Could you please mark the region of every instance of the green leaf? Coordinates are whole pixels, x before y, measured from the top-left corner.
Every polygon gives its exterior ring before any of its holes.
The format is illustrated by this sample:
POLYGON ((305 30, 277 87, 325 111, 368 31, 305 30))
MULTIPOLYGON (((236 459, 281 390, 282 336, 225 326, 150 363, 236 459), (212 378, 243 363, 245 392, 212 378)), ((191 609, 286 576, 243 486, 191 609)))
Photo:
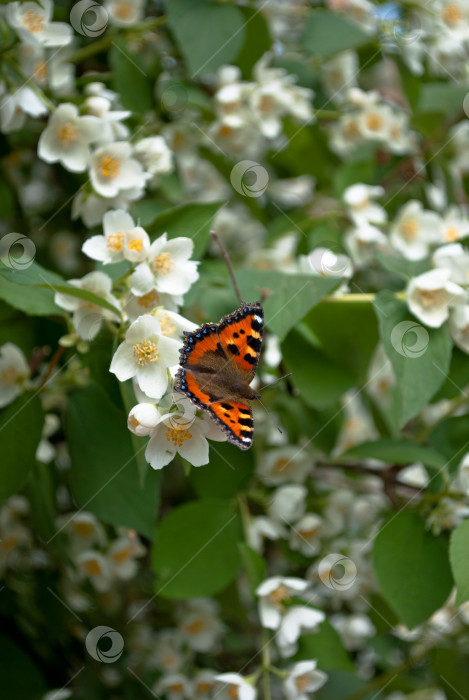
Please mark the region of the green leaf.
POLYGON ((469 384, 469 368, 468 355, 455 346, 452 353, 449 373, 446 380, 432 400, 432 403, 437 402, 443 399, 453 399, 459 397, 462 392, 466 391, 469 384))
POLYGON ((327 620, 320 624, 317 633, 303 634, 299 639, 299 647, 297 652, 294 657, 295 662, 313 659, 317 659, 318 668, 326 671, 335 670, 353 673, 355 669, 354 665, 345 649, 338 633, 327 620))
POLYGON ((469 431, 469 415, 465 415, 446 419, 441 421, 430 434, 428 438, 429 443, 446 457, 448 470, 451 474, 456 471, 462 459, 467 451, 467 443, 469 431))
POLYGON ((127 41, 118 37, 113 40, 113 44, 109 54, 110 65, 112 73, 113 87, 120 96, 123 107, 139 114, 144 113, 152 108, 152 81, 147 74, 147 68, 144 64, 139 54, 129 50, 127 41))
POLYGON ((52 287, 56 284, 60 284, 64 281, 61 276, 41 266, 37 262, 33 261, 29 266, 24 269, 13 269, 0 264, 0 272, 1 276, 16 284, 37 285, 44 286, 48 284, 52 287))
POLYGON ((396 514, 392 514, 380 529, 374 544, 374 567, 384 597, 407 627, 412 628, 424 622, 439 608, 444 604, 454 586, 449 563, 447 542, 443 536, 434 536, 426 528, 425 521, 414 512, 407 510, 402 510, 396 514))
POLYGON ((426 112, 433 113, 438 112, 443 113, 447 116, 455 116, 463 113, 463 103, 467 93, 467 87, 448 82, 435 82, 431 83, 422 83, 421 86, 416 111, 426 113, 426 112))
POLYGON ((430 267, 430 258, 426 258, 421 260, 411 260, 398 256, 389 256, 378 253, 374 255, 376 259, 383 268, 407 280, 417 276, 427 271, 430 267))
POLYGON ((192 239, 194 244, 193 259, 199 260, 202 258, 208 244, 208 238, 212 225, 213 220, 216 214, 221 207, 221 203, 196 203, 192 204, 186 204, 169 210, 159 215, 154 219, 152 224, 147 229, 149 233, 159 236, 166 232, 169 238, 184 236, 192 239))
POLYGON ((319 9, 310 13, 303 32, 302 41, 303 46, 313 54, 322 57, 328 57, 340 51, 356 48, 370 42, 370 36, 359 27, 356 23, 350 22, 343 16, 326 10, 319 9))
POLYGON ((301 334, 293 329, 282 344, 282 353, 286 369, 292 372, 290 381, 298 390, 307 404, 314 408, 321 409, 335 404, 345 392, 353 386, 355 382, 354 374, 340 366, 315 347, 301 334))
POLYGON ((305 275, 293 275, 275 271, 243 269, 236 272, 237 279, 244 301, 258 301, 264 294, 266 297, 263 303, 266 326, 282 340, 293 327, 326 295, 342 282, 339 278, 328 278, 305 275))
POLYGON ((315 307, 305 318, 305 324, 311 329, 318 340, 325 355, 337 362, 341 366, 355 373, 359 382, 365 377, 378 340, 378 329, 375 315, 371 303, 353 302, 342 303, 334 301, 333 296, 330 301, 324 302, 315 307))
POLYGON ((450 561, 457 589, 457 594, 455 603, 456 607, 469 600, 469 560, 468 556, 469 546, 469 520, 465 520, 452 532, 450 542, 450 561))
POLYGON ((152 551, 152 561, 154 572, 158 576, 155 589, 158 595, 167 598, 187 598, 212 595, 222 590, 235 578, 240 566, 240 559, 237 544, 241 537, 239 518, 232 508, 229 501, 204 499, 196 502, 187 503, 173 510, 160 524, 152 551))
POLYGON ((39 397, 30 393, 24 393, 0 413, 0 450, 2 457, 0 461, 0 500, 7 498, 22 488, 35 461, 35 454, 41 438, 44 419, 43 411, 39 397))
POLYGON ((18 646, 5 636, 0 636, 0 657, 3 661, 0 665, 0 685, 7 690, 9 700, 30 700, 37 697, 40 698, 48 690, 43 676, 40 669, 25 652, 22 648, 18 646))
POLYGON ((432 664, 432 670, 438 680, 438 685, 444 693, 444 696, 449 700, 459 700, 469 697, 469 676, 467 672, 469 659, 467 654, 461 653, 453 642, 450 647, 444 647, 436 648, 433 653, 432 664))
MULTIPOLYGON (((137 462, 129 432, 126 427, 126 416, 108 398, 102 389, 94 385, 70 393, 66 417, 66 429, 72 466, 72 483, 74 495, 80 507, 90 511, 108 523, 136 530, 149 538, 153 538, 158 507, 158 487, 161 475, 149 467, 144 489, 140 486, 137 462)), ((143 440, 140 450, 146 446, 143 440)))
POLYGON ((133 204, 132 209, 132 215, 135 220, 139 221, 139 225, 145 228, 150 226, 155 221, 156 217, 165 212, 165 206, 160 202, 152 199, 150 200, 141 200, 133 204))
POLYGON ((338 461, 352 457, 358 459, 374 459, 389 463, 401 465, 412 464, 416 462, 421 462, 426 466, 437 469, 441 469, 446 462, 446 458, 435 449, 431 447, 423 446, 411 440, 403 439, 383 438, 375 441, 363 443, 355 446, 349 449, 337 458, 338 461))
POLYGON ((386 353, 392 364, 397 380, 394 396, 397 427, 402 427, 424 407, 444 382, 450 366, 452 342, 446 326, 436 329, 424 328, 409 314, 405 303, 399 300, 389 291, 382 291, 376 296, 374 304, 379 324, 380 334, 386 353), (404 352, 411 353, 413 347, 418 348, 417 356, 406 356, 404 352), (402 322, 412 322, 414 331, 402 322))
POLYGON ((65 312, 57 306, 54 301, 55 293, 53 289, 49 288, 42 288, 28 284, 20 284, 12 282, 0 274, 0 298, 6 302, 11 306, 24 312, 29 315, 45 315, 62 314, 65 312))
POLYGON ((257 552, 244 543, 238 543, 239 550, 243 567, 246 573, 251 594, 254 598, 255 591, 260 584, 266 577, 266 562, 262 556, 257 552))
POLYGON ((233 445, 226 442, 210 442, 210 463, 201 467, 191 469, 190 480, 197 494, 202 498, 229 498, 236 495, 239 491, 244 489, 252 476, 254 469, 254 457, 252 451, 243 452, 233 445))
POLYGON ((254 65, 259 61, 264 54, 270 50, 272 43, 267 22, 262 12, 257 9, 249 7, 240 7, 244 17, 244 42, 240 51, 236 58, 235 64, 241 69, 244 79, 250 79, 254 65))
POLYGON ((232 5, 215 3, 208 0, 200 0, 196 3, 191 0, 171 0, 167 6, 167 11, 170 29, 174 35, 192 78, 199 78, 208 73, 213 73, 224 64, 228 64, 234 60, 243 46, 245 34, 245 22, 243 14, 240 9, 232 5))

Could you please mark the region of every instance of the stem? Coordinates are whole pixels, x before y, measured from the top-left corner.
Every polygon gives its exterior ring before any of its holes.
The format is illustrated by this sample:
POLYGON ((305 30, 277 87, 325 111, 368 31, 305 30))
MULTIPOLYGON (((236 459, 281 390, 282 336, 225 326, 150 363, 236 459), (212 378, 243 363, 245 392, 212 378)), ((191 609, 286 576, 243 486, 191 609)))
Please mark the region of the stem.
POLYGON ((262 640, 263 644, 262 649, 262 666, 263 686, 263 690, 264 700, 271 700, 270 675, 270 644, 268 632, 266 629, 263 629, 262 634, 262 640))
POLYGON ((246 498, 244 493, 238 493, 238 503, 242 522, 246 543, 251 519, 251 515, 247 503, 246 498))
MULTIPOLYGON (((370 303, 374 302, 376 294, 372 293, 345 293, 343 294, 334 294, 323 297, 322 301, 337 303, 345 302, 352 303, 360 302, 363 303, 370 303)), ((394 295, 397 299, 403 300, 407 299, 406 298, 405 292, 396 292, 394 295)))
POLYGON ((338 119, 341 115, 338 111, 332 110, 328 110, 318 109, 314 111, 314 115, 319 119, 326 119, 333 120, 338 119))
POLYGON ((52 358, 39 386, 39 391, 45 386, 51 375, 54 369, 57 365, 65 351, 66 347, 62 346, 58 346, 52 358))
POLYGON ((221 252, 228 269, 234 289, 236 295, 240 304, 243 302, 236 278, 234 272, 230 258, 217 233, 211 230, 210 234, 217 244, 221 252))

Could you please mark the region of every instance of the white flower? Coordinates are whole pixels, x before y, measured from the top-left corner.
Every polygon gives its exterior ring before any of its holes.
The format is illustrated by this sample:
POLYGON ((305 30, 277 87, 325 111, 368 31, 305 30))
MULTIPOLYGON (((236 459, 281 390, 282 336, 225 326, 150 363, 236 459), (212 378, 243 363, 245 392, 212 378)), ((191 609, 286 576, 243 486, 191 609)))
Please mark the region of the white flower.
POLYGON ((343 196, 343 200, 346 206, 347 212, 352 221, 358 226, 363 222, 375 224, 384 223, 387 219, 387 214, 384 208, 372 201, 375 199, 383 196, 385 192, 383 187, 377 186, 371 186, 361 183, 357 183, 345 189, 343 196))
POLYGON ((182 639, 178 630, 174 629, 168 629, 159 632, 154 644, 153 657, 155 667, 162 671, 170 673, 176 672, 182 665, 184 660, 181 653, 182 639))
POLYGON ((437 249, 432 256, 433 267, 450 270, 451 274, 451 281, 462 286, 469 285, 469 254, 465 248, 459 243, 448 244, 437 249))
POLYGON ((321 547, 321 539, 320 541, 323 520, 318 514, 308 513, 302 517, 292 526, 290 534, 290 545, 291 549, 299 551, 306 556, 313 556, 319 552, 321 547))
POLYGON ((150 240, 148 235, 142 227, 136 226, 131 216, 123 210, 107 211, 103 218, 103 227, 104 235, 93 236, 83 244, 82 251, 92 259, 101 261, 106 264, 113 263, 126 259, 132 262, 142 262, 146 257, 150 249, 150 240))
POLYGON ((168 700, 183 700, 190 697, 191 691, 190 683, 186 677, 179 673, 176 673, 165 676, 158 680, 154 687, 156 695, 158 698, 160 693, 164 693, 168 700))
POLYGON ((104 529, 101 524, 93 514, 85 511, 78 511, 71 516, 65 515, 58 519, 58 525, 63 528, 68 537, 68 543, 74 553, 79 553, 91 549, 97 545, 103 546, 106 542, 106 535, 104 529))
POLYGON ((127 428, 137 436, 145 436, 150 435, 152 431, 156 426, 161 418, 161 414, 154 404, 144 402, 138 404, 132 408, 128 416, 127 428))
POLYGON ((148 396, 157 399, 162 397, 168 387, 168 368, 178 364, 180 343, 163 335, 159 321, 151 315, 145 314, 134 321, 127 331, 124 342, 118 347, 111 362, 110 371, 115 374, 120 381, 125 381, 135 376, 140 389, 148 396))
POLYGON ((256 551, 262 552, 265 538, 272 540, 275 540, 281 537, 286 537, 286 532, 284 527, 279 523, 265 516, 257 516, 250 519, 247 532, 247 541, 250 547, 256 551))
POLYGON ((143 139, 136 144, 134 148, 134 154, 138 160, 142 163, 145 170, 153 176, 166 174, 172 172, 174 168, 173 157, 172 153, 163 137, 159 136, 151 136, 143 139))
POLYGON ((269 183, 269 194, 271 198, 281 206, 288 208, 293 208, 305 205, 312 199, 315 185, 315 179, 309 175, 302 175, 297 177, 279 180, 269 183))
POLYGON ((152 243, 148 255, 148 260, 139 265, 131 277, 131 291, 137 295, 145 295, 154 288, 159 292, 177 295, 186 293, 190 287, 198 278, 197 263, 189 260, 193 251, 193 243, 190 238, 180 237, 167 240, 166 232, 152 243))
POLYGON ((20 66, 24 75, 32 75, 37 83, 42 86, 48 86, 56 95, 65 95, 73 92, 75 85, 75 66, 67 61, 71 49, 68 47, 53 52, 52 56, 48 57, 46 49, 41 45, 22 44, 19 48, 20 57, 19 55, 20 66))
POLYGON ((81 172, 85 170, 90 160, 90 152, 89 145, 101 138, 105 124, 98 118, 91 116, 79 116, 78 106, 70 103, 64 103, 59 105, 50 118, 47 126, 40 136, 38 146, 38 154, 41 159, 49 163, 61 162, 64 167, 73 172, 81 172))
POLYGON ((388 251, 388 238, 378 228, 369 224, 362 223, 359 227, 355 227, 348 230, 345 235, 344 243, 355 265, 360 268, 365 267, 372 263, 376 252, 384 253, 388 251))
POLYGON ((433 212, 424 210, 420 201, 412 200, 401 208, 390 229, 390 240, 395 249, 410 260, 417 260, 425 257, 429 253, 430 247, 442 240, 442 224, 440 216, 433 212))
POLYGON ((193 687, 194 697, 198 700, 208 700, 209 697, 212 697, 211 693, 215 682, 216 672, 209 669, 205 669, 199 672, 198 672, 193 681, 193 687))
POLYGON ((456 206, 450 206, 446 212, 442 220, 443 237, 443 241, 447 243, 452 243, 468 235, 469 235, 469 221, 466 215, 462 212, 460 208, 456 206))
POLYGON ((30 376, 30 369, 23 353, 15 344, 9 342, 0 346, 0 408, 2 408, 10 403, 22 393, 23 389, 24 383, 30 376))
POLYGON ((129 292, 125 300, 123 307, 125 313, 131 321, 146 313, 151 313, 156 307, 161 306, 166 310, 176 312, 178 307, 182 305, 183 301, 182 295, 173 295, 157 292, 156 288, 152 288, 147 294, 137 296, 133 292, 129 292))
POLYGON ((20 38, 27 43, 39 44, 48 47, 54 47, 63 46, 69 43, 72 38, 72 29, 69 24, 62 22, 51 22, 54 5, 52 0, 39 0, 39 2, 15 2, 7 4, 6 13, 7 19, 10 25, 15 28, 20 38))
POLYGON ((22 128, 26 121, 26 115, 37 117, 42 116, 48 113, 48 109, 42 101, 31 88, 26 85, 10 94, 3 94, 0 100, 0 124, 2 133, 9 133, 22 128))
POLYGON ((112 578, 109 564, 105 557, 100 553, 94 550, 88 550, 81 553, 77 556, 75 562, 81 579, 82 578, 88 578, 96 590, 100 592, 104 592, 109 590, 112 584, 112 578))
POLYGON ((304 482, 311 470, 311 462, 294 446, 287 446, 270 450, 261 454, 256 467, 256 474, 263 482, 269 485, 276 484, 281 484, 287 482, 304 482))
POLYGON ((188 405, 183 412, 171 413, 163 415, 152 432, 145 452, 145 456, 149 464, 155 469, 160 469, 168 464, 178 453, 195 467, 209 463, 209 449, 207 438, 217 441, 226 441, 226 436, 220 428, 205 414, 202 419, 194 415, 195 408, 188 405))
POLYGON ((448 318, 450 307, 467 304, 468 298, 467 293, 458 285, 448 280, 451 274, 449 270, 434 269, 422 274, 410 281, 406 293, 407 302, 410 310, 422 323, 434 328, 440 327, 448 318))
POLYGON ((307 490, 305 486, 301 484, 286 484, 277 488, 268 507, 268 514, 275 520, 290 523, 292 522, 304 513, 307 490))
POLYGON ((111 572, 118 578, 124 580, 128 580, 136 576, 138 568, 136 558, 143 556, 146 552, 146 548, 143 546, 135 532, 131 532, 120 537, 114 541, 109 550, 108 556, 111 572))
POLYGON ((41 700, 67 700, 72 697, 72 691, 65 688, 60 689, 56 689, 49 692, 42 696, 41 700))
POLYGON ((359 66, 358 57, 355 51, 347 50, 339 53, 331 59, 324 63, 321 68, 321 78, 324 84, 326 91, 330 98, 337 102, 344 102, 348 88, 356 86, 359 73, 359 66))
POLYGON ((449 328, 451 336, 456 345, 464 352, 469 353, 469 305, 462 305, 464 306, 459 306, 452 309, 449 322, 449 328))
POLYGON ((238 673, 224 673, 215 676, 216 680, 223 684, 219 690, 217 690, 214 696, 220 700, 230 700, 235 697, 238 700, 256 700, 257 696, 257 691, 253 686, 238 673))
POLYGON ((298 267, 300 272, 304 274, 311 274, 324 277, 342 277, 348 279, 352 277, 353 273, 353 266, 350 258, 346 255, 341 253, 337 253, 325 247, 318 247, 307 255, 300 255, 298 258, 298 267))
POLYGON ((304 630, 311 632, 317 631, 319 624, 325 620, 325 614, 319 610, 305 606, 296 605, 288 608, 281 622, 276 639, 281 656, 285 658, 294 655, 297 650, 297 641, 304 630))
POLYGON ((120 27, 130 27, 141 21, 144 16, 144 10, 145 0, 106 0, 104 5, 109 17, 110 24, 120 27))
POLYGON ((274 630, 278 629, 282 621, 284 615, 289 609, 286 604, 290 602, 292 595, 297 595, 304 592, 308 586, 308 582, 300 578, 275 576, 267 579, 258 586, 256 590, 256 594, 259 598, 259 614, 262 626, 265 628, 274 630))
POLYGON ((90 178, 94 189, 98 194, 108 198, 116 196, 123 191, 144 187, 147 177, 144 172, 142 165, 132 157, 132 149, 130 144, 126 142, 114 142, 97 149, 91 156, 90 178))
POLYGON ((100 331, 103 319, 115 321, 119 318, 118 300, 111 294, 112 282, 110 277, 101 271, 94 271, 79 279, 68 280, 68 284, 74 287, 92 292, 117 308, 115 312, 83 299, 59 292, 55 293, 55 303, 62 308, 73 313, 72 322, 77 335, 82 339, 88 341, 93 340, 100 331))
POLYGON ((56 450, 52 443, 47 439, 57 432, 60 426, 60 419, 55 413, 47 413, 45 416, 45 420, 42 433, 42 436, 36 451, 36 459, 44 463, 48 463, 52 461, 56 454, 56 450))
POLYGON ((458 469, 458 478, 459 486, 465 493, 469 495, 469 453, 466 453, 461 462, 458 469))
POLYGON ((396 385, 396 380, 393 368, 382 343, 378 343, 368 368, 366 388, 367 392, 381 409, 386 409, 391 405, 392 397, 392 388, 396 385))
POLYGON ((208 652, 212 651, 220 638, 224 628, 217 615, 218 611, 218 606, 213 599, 194 599, 187 602, 183 611, 180 616, 179 628, 181 633, 181 637, 190 648, 198 652, 208 652))
POLYGON ((314 692, 324 685, 327 680, 327 674, 322 671, 316 669, 317 665, 317 660, 312 660, 298 662, 290 669, 287 677, 284 682, 283 686, 287 700, 308 700, 307 693, 314 692))
POLYGON ((352 615, 338 614, 331 616, 330 621, 332 625, 340 635, 346 649, 350 651, 356 651, 363 648, 368 638, 372 637, 376 634, 376 630, 368 616, 364 614, 357 613, 352 615))

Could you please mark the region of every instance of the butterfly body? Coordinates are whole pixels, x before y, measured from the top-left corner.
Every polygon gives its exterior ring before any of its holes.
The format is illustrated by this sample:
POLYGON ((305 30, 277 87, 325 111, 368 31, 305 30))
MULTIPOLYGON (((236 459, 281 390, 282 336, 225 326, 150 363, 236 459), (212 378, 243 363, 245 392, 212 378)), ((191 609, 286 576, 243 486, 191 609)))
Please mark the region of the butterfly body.
POLYGON ((230 441, 242 449, 247 449, 252 445, 253 429, 252 410, 247 402, 260 397, 250 386, 258 365, 263 335, 263 311, 260 303, 247 304, 243 302, 238 310, 222 318, 219 324, 204 324, 193 332, 185 333, 185 342, 180 354, 180 368, 176 379, 175 390, 183 393, 198 407, 208 411, 214 419, 226 433, 230 441))

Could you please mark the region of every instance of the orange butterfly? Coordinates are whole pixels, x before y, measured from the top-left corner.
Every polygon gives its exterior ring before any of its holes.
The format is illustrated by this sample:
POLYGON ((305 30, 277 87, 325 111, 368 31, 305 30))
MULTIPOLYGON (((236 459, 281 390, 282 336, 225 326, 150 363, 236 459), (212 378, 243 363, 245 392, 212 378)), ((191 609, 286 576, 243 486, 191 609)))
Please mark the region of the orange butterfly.
POLYGON ((232 313, 222 318, 219 324, 204 324, 193 332, 185 332, 185 342, 180 354, 180 368, 176 377, 175 390, 184 393, 197 407, 207 410, 228 436, 228 440, 243 450, 251 448, 254 428, 251 406, 245 401, 258 399, 259 395, 249 385, 255 375, 259 360, 263 336, 263 310, 259 302, 249 304, 242 302, 241 307, 232 313))

